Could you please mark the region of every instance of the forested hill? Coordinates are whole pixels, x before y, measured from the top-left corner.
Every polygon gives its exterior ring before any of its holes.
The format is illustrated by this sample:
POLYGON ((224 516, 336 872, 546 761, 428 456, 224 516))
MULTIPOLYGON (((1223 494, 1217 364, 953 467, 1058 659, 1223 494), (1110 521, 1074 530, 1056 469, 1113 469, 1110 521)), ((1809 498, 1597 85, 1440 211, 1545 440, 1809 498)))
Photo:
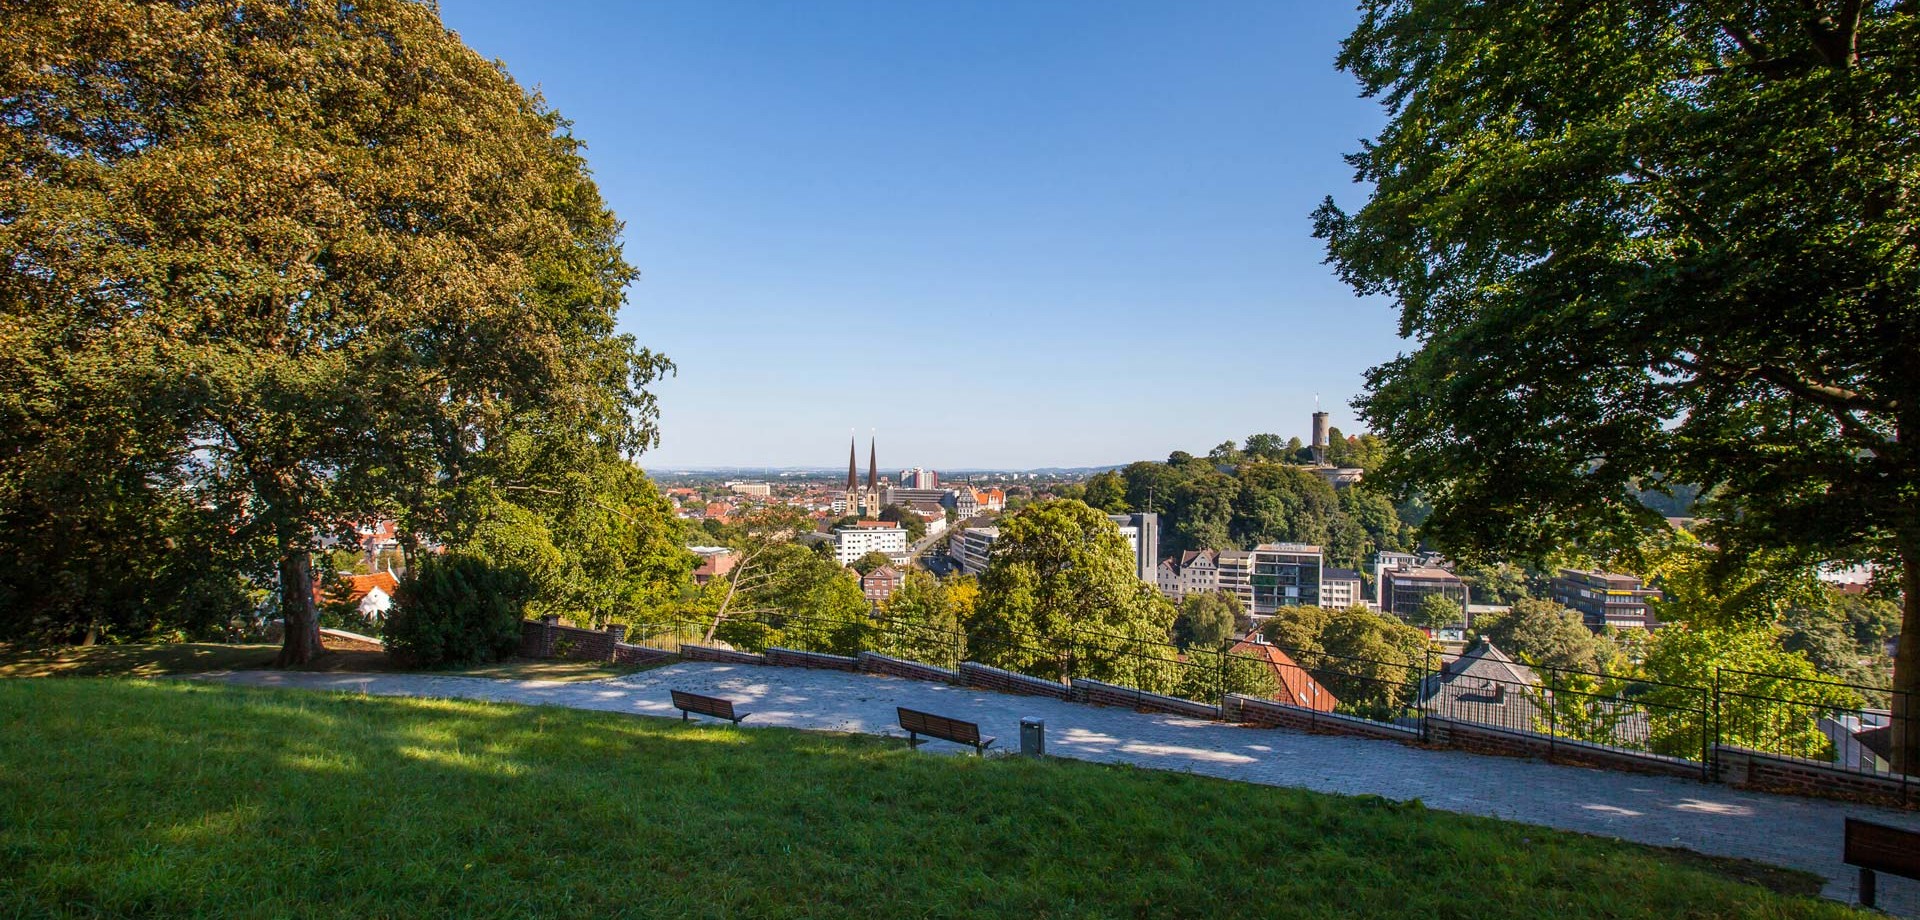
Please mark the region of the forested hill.
MULTIPOLYGON (((1252 435, 1243 446, 1226 441, 1203 458, 1177 451, 1164 462, 1139 462, 1088 479, 1082 498, 1090 505, 1111 512, 1151 511, 1161 515, 1161 555, 1201 549, 1246 549, 1265 542, 1303 542, 1323 546, 1328 565, 1359 569, 1376 550, 1400 551, 1414 547, 1413 529, 1386 497, 1361 485, 1337 489, 1311 470, 1297 439, 1283 443, 1276 435, 1252 435)), ((1334 465, 1371 469, 1384 453, 1381 443, 1370 434, 1347 438, 1334 431, 1326 458, 1334 465)))

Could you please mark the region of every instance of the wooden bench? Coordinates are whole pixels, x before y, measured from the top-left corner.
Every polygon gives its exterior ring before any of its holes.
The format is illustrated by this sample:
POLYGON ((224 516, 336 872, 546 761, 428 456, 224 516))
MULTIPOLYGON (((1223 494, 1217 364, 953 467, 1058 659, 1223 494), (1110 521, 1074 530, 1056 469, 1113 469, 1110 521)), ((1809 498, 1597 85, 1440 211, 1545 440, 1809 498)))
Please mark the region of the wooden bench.
POLYGON ((1860 868, 1859 895, 1860 905, 1875 908, 1876 893, 1875 872, 1883 872, 1910 879, 1920 880, 1920 833, 1848 817, 1845 821, 1844 834, 1843 863, 1860 868))
POLYGON ((723 698, 711 697, 673 689, 671 693, 674 706, 683 712, 683 721, 687 721, 692 713, 726 720, 737 724, 751 713, 736 712, 732 701, 723 698))
POLYGON ((898 724, 908 732, 910 747, 916 747, 921 742, 920 735, 972 746, 983 757, 986 749, 994 743, 994 738, 982 738, 977 724, 897 706, 898 724))

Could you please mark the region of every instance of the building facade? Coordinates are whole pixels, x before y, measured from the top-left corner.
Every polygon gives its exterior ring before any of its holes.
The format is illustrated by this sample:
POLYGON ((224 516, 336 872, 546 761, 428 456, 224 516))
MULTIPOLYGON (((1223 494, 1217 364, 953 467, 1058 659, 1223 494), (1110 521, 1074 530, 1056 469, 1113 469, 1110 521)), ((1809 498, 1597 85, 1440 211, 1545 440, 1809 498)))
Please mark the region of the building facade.
POLYGON ((1109 515, 1127 540, 1134 555, 1134 565, 1137 577, 1150 584, 1155 583, 1158 560, 1158 518, 1156 513, 1134 513, 1109 515))
POLYGON ((1647 602, 1661 597, 1661 592, 1645 587, 1643 580, 1636 576, 1593 570, 1560 569, 1559 576, 1551 582, 1551 595, 1556 602, 1581 613, 1584 624, 1596 632, 1603 627, 1653 629, 1659 625, 1647 602))
POLYGON ((836 529, 836 560, 845 567, 871 552, 881 553, 897 564, 905 564, 909 547, 905 528, 893 523, 870 520, 862 520, 851 526, 836 529))
POLYGON ((1362 578, 1358 572, 1339 568, 1323 568, 1320 587, 1320 606, 1332 609, 1342 609, 1363 605, 1362 590, 1362 578))
POLYGON ((1252 571, 1250 581, 1253 598, 1248 610, 1256 617, 1269 616, 1286 607, 1319 605, 1323 558, 1320 547, 1310 544, 1288 543, 1259 544, 1251 552, 1252 571))
POLYGON ((1217 583, 1215 590, 1227 591, 1239 598, 1244 609, 1251 611, 1253 607, 1253 558, 1251 553, 1243 550, 1221 550, 1214 554, 1217 583))
POLYGON ((890 566, 880 566, 860 578, 863 592, 870 603, 876 606, 888 600, 904 581, 904 574, 890 566))
POLYGON ((948 555, 959 568, 962 574, 977 575, 986 567, 992 544, 999 537, 998 527, 971 527, 957 530, 949 540, 948 555))
POLYGON ((910 505, 931 504, 943 507, 951 501, 953 496, 950 490, 930 487, 924 488, 905 486, 893 486, 886 489, 884 495, 884 503, 903 506, 910 505))
POLYGON ((1468 610, 1469 594, 1466 584, 1452 572, 1434 567, 1386 568, 1378 585, 1382 612, 1404 618, 1418 609, 1429 595, 1439 594, 1446 597, 1461 609, 1459 623, 1432 630, 1433 636, 1444 640, 1457 641, 1463 638, 1465 630, 1470 627, 1468 610))

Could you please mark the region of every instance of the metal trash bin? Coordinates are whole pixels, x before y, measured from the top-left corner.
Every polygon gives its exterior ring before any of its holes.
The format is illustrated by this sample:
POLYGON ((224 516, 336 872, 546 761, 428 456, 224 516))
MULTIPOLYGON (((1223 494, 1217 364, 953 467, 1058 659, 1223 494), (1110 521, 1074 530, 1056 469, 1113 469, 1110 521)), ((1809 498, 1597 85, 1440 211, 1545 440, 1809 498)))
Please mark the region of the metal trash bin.
POLYGON ((1021 718, 1020 726, 1021 748, 1022 755, 1041 756, 1045 754, 1045 722, 1041 718, 1021 718))

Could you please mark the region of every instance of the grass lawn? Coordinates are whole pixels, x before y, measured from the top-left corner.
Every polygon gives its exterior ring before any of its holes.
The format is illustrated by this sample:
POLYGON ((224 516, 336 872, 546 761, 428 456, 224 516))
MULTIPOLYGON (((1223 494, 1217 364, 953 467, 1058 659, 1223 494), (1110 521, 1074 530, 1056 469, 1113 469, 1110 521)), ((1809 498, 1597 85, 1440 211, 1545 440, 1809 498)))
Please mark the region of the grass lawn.
MULTIPOLYGON (((278 652, 278 645, 248 644, 182 643, 78 646, 39 648, 0 644, 0 678, 98 676, 151 677, 221 670, 243 670, 269 667, 278 652)), ((586 661, 516 659, 472 668, 433 672, 442 674, 510 679, 574 681, 599 679, 634 673, 655 666, 586 661)), ((388 672, 402 670, 383 652, 352 650, 328 650, 303 670, 343 672, 388 672)))
POLYGON ((1384 802, 1082 762, 919 754, 886 739, 706 725, 552 708, 243 689, 183 681, 0 681, 0 884, 11 916, 413 916, 912 917, 982 914, 1033 917, 1846 917, 1845 906, 1763 888, 1813 892, 1813 876, 1384 802))

